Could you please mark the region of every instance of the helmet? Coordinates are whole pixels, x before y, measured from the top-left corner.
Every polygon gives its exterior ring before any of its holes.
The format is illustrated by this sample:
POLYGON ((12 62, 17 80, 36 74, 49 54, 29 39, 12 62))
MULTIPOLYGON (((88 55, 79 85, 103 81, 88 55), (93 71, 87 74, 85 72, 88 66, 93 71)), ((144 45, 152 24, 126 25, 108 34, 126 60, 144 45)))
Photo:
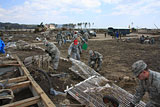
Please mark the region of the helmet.
POLYGON ((91 65, 95 64, 95 61, 91 61, 91 65))
POLYGON ((77 45, 78 44, 78 40, 74 40, 74 45, 77 45))
POLYGON ((49 42, 47 40, 43 40, 44 45, 47 46, 49 42))
POLYGON ((142 60, 138 60, 140 61, 136 61, 132 66, 132 71, 135 76, 138 77, 141 72, 145 69, 147 68, 147 64, 142 60))

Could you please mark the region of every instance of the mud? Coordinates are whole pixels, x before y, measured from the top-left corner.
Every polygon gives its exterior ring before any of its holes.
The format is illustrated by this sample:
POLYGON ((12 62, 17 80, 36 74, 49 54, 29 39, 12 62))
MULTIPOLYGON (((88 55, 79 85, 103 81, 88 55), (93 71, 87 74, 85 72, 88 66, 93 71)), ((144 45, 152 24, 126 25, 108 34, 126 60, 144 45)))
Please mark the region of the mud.
MULTIPOLYGON (((150 45, 152 44, 140 44, 138 40, 139 39, 134 38, 127 42, 120 40, 119 41, 110 39, 111 40, 104 40, 101 38, 102 40, 90 40, 88 43, 88 48, 87 50, 83 50, 83 52, 81 55, 81 61, 85 62, 87 65, 89 56, 88 52, 90 49, 95 50, 99 52, 103 55, 103 62, 102 69, 99 73, 108 79, 114 81, 115 85, 116 84, 127 91, 133 94, 137 85, 137 80, 133 75, 131 71, 131 65, 136 61, 141 59, 145 61, 148 65, 149 68, 155 71, 159 72, 160 69, 159 64, 160 66, 160 62, 158 59, 160 56, 160 45, 159 41, 156 41, 156 44, 150 45)), ((79 77, 72 72, 68 69, 71 65, 72 64, 61 60, 60 59, 58 71, 54 72, 51 72, 56 74, 63 73, 67 73, 67 76, 65 77, 60 78, 56 77, 50 77, 53 85, 54 90, 63 91, 66 89, 66 86, 70 86, 70 84, 76 84, 83 80, 83 79, 79 77)), ((28 68, 31 73, 33 77, 41 87, 47 94, 55 104, 58 104, 66 99, 70 99, 70 103, 79 103, 76 101, 70 96, 65 97, 61 96, 53 96, 49 94, 49 88, 48 82, 44 76, 43 74, 37 73, 34 69, 33 71, 32 66, 28 67, 28 68)), ((26 57, 36 55, 41 55, 45 54, 44 52, 40 50, 26 51, 19 51, 17 50, 12 52, 16 54, 21 58, 22 62, 26 57)), ((61 52, 61 56, 66 58, 68 54, 67 53, 70 43, 69 43, 62 45, 62 47, 57 46, 61 52)), ((143 100, 147 103, 148 98, 148 97, 149 96, 145 95, 143 100)), ((45 47, 41 44, 37 44, 37 45, 45 47)), ((33 38, 32 37, 28 40, 32 40, 33 38)))

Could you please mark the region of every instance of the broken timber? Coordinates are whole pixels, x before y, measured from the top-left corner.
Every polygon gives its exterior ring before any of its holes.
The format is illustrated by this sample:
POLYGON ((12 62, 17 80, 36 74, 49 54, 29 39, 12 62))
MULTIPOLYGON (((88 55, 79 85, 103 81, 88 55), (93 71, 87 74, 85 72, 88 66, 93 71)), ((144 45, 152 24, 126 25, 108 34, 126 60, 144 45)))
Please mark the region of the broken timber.
POLYGON ((1 67, 15 66, 23 72, 22 75, 16 78, 11 78, 4 80, 0 80, 0 83, 5 83, 7 80, 7 84, 5 88, 9 89, 14 90, 20 89, 25 87, 29 87, 33 95, 33 97, 25 99, 18 101, 8 104, 3 105, 3 107, 25 107, 36 104, 40 107, 55 107, 55 105, 53 103, 48 97, 45 93, 32 77, 27 69, 17 56, 15 56, 16 61, 8 61, 9 63, 2 64, 4 65, 2 66, 0 64, 0 68, 1 67))
MULTIPOLYGON (((103 90, 107 89, 109 89, 105 91, 108 95, 108 92, 110 96, 114 96, 115 98, 119 100, 120 104, 120 107, 128 107, 130 102, 133 100, 133 95, 132 95, 123 89, 119 87, 113 83, 109 83, 109 80, 102 76, 94 70, 83 63, 83 62, 75 60, 71 58, 70 59, 74 65, 75 66, 71 67, 71 71, 72 71, 84 79, 85 80, 65 90, 65 92, 69 93, 69 94, 82 104, 89 106, 92 105, 92 107, 106 107, 106 106, 103 102, 103 97, 106 93, 102 93, 103 90)), ((141 101, 140 102, 136 107, 145 107, 145 103, 141 101)), ((67 59, 66 61, 68 61, 67 59)))

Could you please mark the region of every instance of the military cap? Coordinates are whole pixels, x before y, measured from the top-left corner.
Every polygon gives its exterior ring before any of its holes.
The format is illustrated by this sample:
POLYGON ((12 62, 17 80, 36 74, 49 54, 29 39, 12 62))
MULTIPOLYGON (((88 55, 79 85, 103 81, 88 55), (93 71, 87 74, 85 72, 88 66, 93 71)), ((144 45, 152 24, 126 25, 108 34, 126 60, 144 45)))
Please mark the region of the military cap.
POLYGON ((137 61, 134 63, 133 63, 132 67, 132 71, 135 76, 138 77, 141 72, 145 69, 146 69, 147 65, 143 60, 139 60, 137 61))
POLYGON ((43 40, 44 45, 47 46, 49 42, 45 39, 46 40, 43 40))

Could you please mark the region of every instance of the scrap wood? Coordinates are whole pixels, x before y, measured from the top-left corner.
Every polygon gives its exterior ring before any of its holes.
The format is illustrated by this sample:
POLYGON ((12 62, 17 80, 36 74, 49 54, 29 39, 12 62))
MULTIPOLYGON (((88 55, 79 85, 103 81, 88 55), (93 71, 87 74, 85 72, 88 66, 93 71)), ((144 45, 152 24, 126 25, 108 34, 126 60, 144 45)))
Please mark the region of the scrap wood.
POLYGON ((66 77, 67 73, 62 73, 64 74, 50 74, 50 76, 55 77, 66 77))
MULTIPOLYGON (((21 69, 23 70, 25 75, 28 76, 28 81, 29 79, 31 86, 32 84, 33 89, 35 89, 35 91, 39 94, 42 101, 46 107, 55 107, 55 105, 53 103, 41 88, 33 78, 34 77, 30 76, 30 74, 26 67, 24 65, 20 60, 18 56, 15 55, 15 57, 20 65, 21 65, 21 69)), ((24 107, 23 105, 22 107, 24 107)))
MULTIPOLYGON (((22 100, 14 102, 14 103, 3 105, 3 107, 27 107, 37 103, 40 101, 40 96, 36 96, 34 97, 33 97, 22 100)), ((48 106, 46 107, 50 107, 52 106, 48 106)), ((53 105, 53 107, 54 107, 54 106, 53 105)))
POLYGON ((0 92, 0 97, 1 101, 3 99, 10 99, 10 102, 9 103, 13 102, 14 98, 14 95, 12 90, 10 89, 1 89, 0 92))
POLYGON ((0 83, 5 83, 3 84, 8 83, 16 83, 20 82, 25 81, 27 80, 27 76, 20 76, 20 77, 8 79, 2 80, 1 79, 0 83))
POLYGON ((11 63, 16 64, 19 63, 15 60, 5 60, 1 62, 3 63, 1 64, 13 64, 11 63))
POLYGON ((11 66, 20 66, 20 64, 0 64, 0 67, 11 66))

